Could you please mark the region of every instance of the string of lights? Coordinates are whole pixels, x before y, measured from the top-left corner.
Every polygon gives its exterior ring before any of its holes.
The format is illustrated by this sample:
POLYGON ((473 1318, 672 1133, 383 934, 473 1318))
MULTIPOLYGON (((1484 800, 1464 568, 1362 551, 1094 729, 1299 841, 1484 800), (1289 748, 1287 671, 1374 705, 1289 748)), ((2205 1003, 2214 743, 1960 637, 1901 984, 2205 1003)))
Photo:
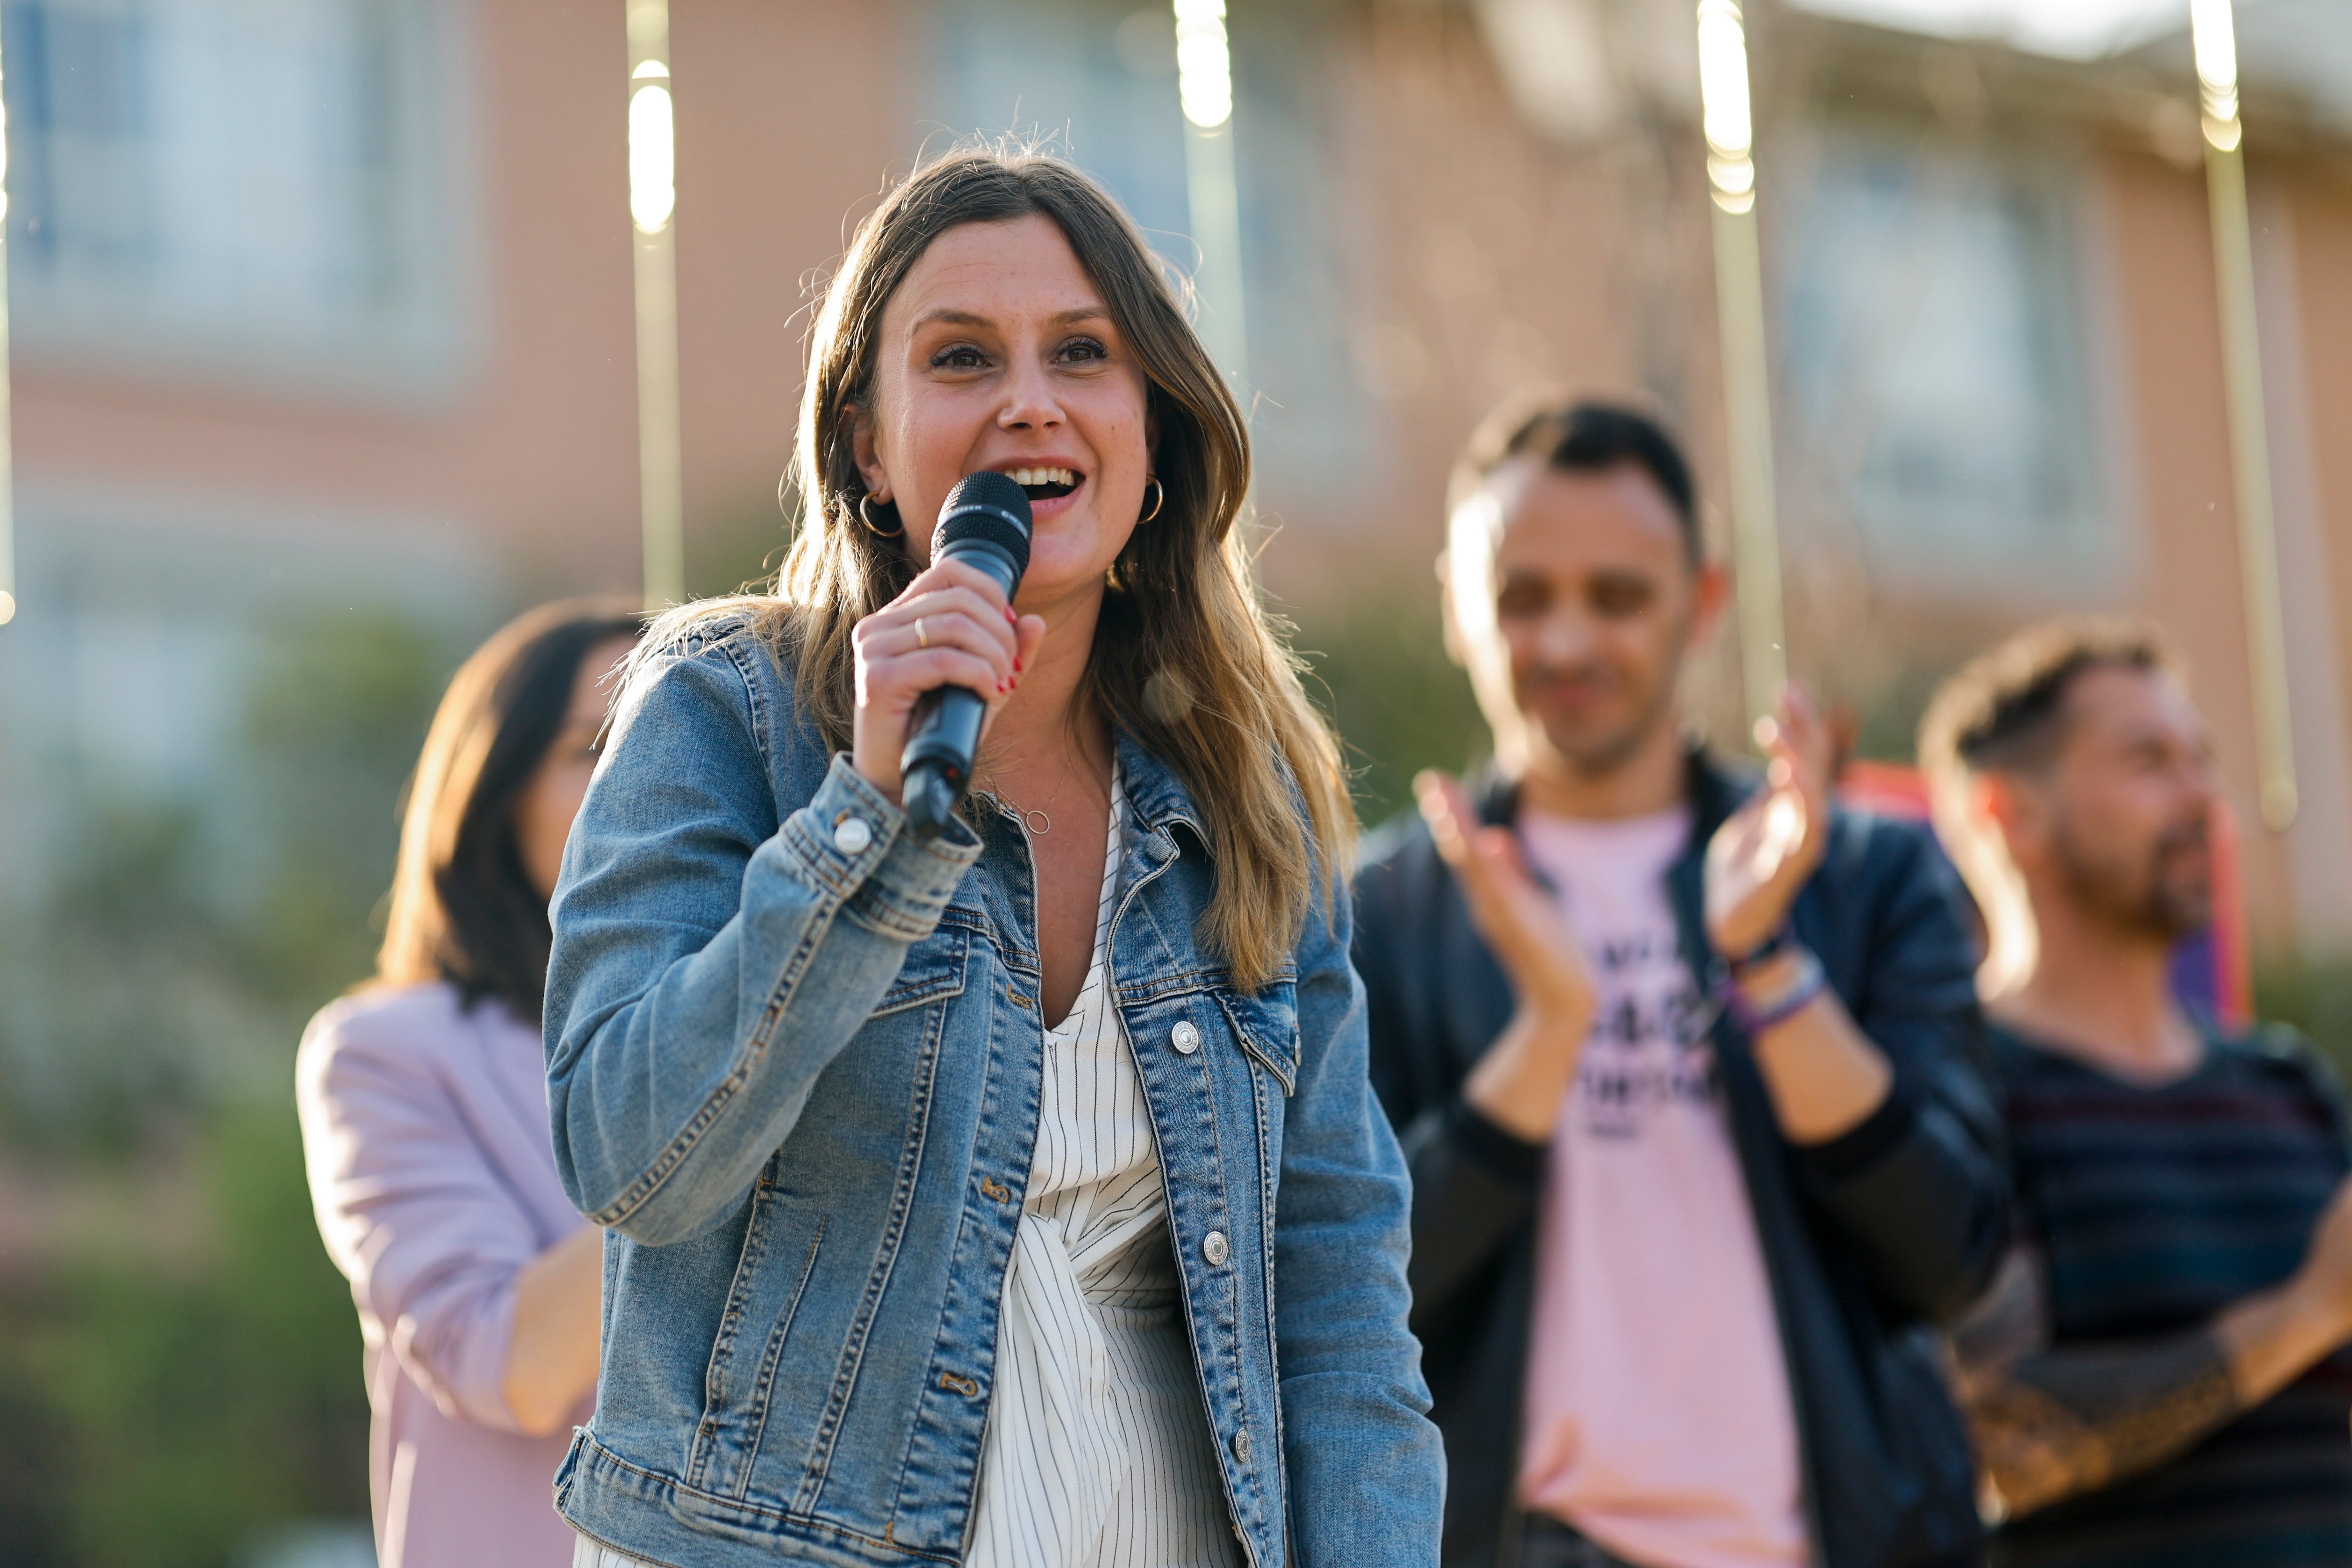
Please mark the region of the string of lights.
POLYGON ((13 620, 18 608, 14 529, 13 443, 11 406, 11 368, 6 290, 6 131, 5 100, 0 100, 0 626, 13 620))
POLYGON ((1748 58, 1744 17, 1738 0, 1700 0, 1696 13, 1703 130, 1707 147, 1731 503, 1733 562, 1744 692, 1751 721, 1775 713, 1788 676, 1769 397, 1769 364, 1756 205, 1757 193, 1748 58))
POLYGON ((2260 813, 2266 826, 2277 833, 2291 826, 2299 809, 2286 641, 2278 562, 2241 115, 2238 65, 2231 0, 2191 0, 2191 45, 2199 80, 2233 471, 2242 577, 2253 689, 2260 813))
POLYGON ((1234 142, 1232 59, 1223 0, 1174 0, 1180 100, 1184 119, 1187 195, 1192 237, 1200 252, 1194 279, 1202 335, 1214 359, 1239 394, 1246 383, 1247 363, 1238 188, 1234 142))
POLYGON ((629 49, 629 93, 627 108, 629 203, 633 226, 644 595, 648 608, 662 608, 686 598, 674 216, 676 205, 674 110, 670 73, 667 0, 627 0, 626 22, 629 49))

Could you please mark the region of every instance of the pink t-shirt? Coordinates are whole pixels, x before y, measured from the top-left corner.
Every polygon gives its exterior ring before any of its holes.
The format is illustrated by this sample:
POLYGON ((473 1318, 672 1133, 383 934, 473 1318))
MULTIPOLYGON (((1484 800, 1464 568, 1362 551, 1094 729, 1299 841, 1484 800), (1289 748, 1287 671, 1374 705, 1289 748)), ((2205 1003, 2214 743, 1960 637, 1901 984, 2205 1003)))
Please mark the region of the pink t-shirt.
POLYGON ((1582 822, 1524 813, 1519 825, 1532 860, 1556 887, 1598 993, 1598 1014, 1552 1139, 1540 1223, 1538 1280, 1519 1489, 1526 1506, 1565 1521, 1617 1555, 1660 1568, 1791 1568, 1807 1561, 1794 1421, 1778 1327, 1743 1176, 1709 1078, 1708 1009, 1681 953, 1664 878, 1691 833, 1687 810, 1635 818, 1582 822))

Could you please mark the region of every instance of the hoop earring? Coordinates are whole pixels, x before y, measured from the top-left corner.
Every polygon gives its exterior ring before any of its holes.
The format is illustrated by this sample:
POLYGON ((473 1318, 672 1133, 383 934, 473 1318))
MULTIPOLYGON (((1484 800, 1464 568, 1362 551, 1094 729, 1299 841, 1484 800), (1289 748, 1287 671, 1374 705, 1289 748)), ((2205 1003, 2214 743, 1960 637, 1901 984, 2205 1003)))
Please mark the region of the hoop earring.
POLYGON ((857 511, 861 521, 871 533, 880 538, 896 538, 903 535, 905 529, 903 518, 899 520, 897 527, 886 529, 877 525, 870 509, 874 500, 872 494, 868 492, 861 495, 857 503, 857 511))
POLYGON ((1142 513, 1139 519, 1139 523, 1149 523, 1157 517, 1164 505, 1165 494, 1164 485, 1154 476, 1150 476, 1147 480, 1153 492, 1153 499, 1150 510, 1142 513))

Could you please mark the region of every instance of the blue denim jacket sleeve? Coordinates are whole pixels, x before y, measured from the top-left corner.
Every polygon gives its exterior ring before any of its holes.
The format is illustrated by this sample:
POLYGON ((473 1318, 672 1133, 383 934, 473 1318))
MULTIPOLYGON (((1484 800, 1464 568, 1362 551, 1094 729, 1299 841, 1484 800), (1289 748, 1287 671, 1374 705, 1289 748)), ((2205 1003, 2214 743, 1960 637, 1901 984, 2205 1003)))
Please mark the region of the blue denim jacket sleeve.
POLYGON ((649 658, 622 694, 604 759, 573 827, 551 913, 554 935, 544 1016, 554 1153, 568 1196, 589 1217, 640 1242, 662 1246, 694 1236, 733 1209, 794 1126, 816 1078, 862 1026, 899 970, 908 945, 929 934, 980 846, 966 832, 925 844, 905 830, 903 815, 837 756, 810 801, 777 823, 766 726, 779 716, 759 706, 735 658, 766 656, 740 640, 649 658))
POLYGON ((1275 1248, 1281 1394, 1297 1561, 1307 1565, 1437 1563, 1445 1468, 1439 1431, 1427 1418, 1431 1399, 1420 1371, 1420 1347, 1407 1329, 1411 1182, 1393 1131, 1370 1093, 1365 992, 1349 958, 1351 904, 1343 881, 1328 919, 1316 908, 1297 948, 1298 1076, 1286 1119, 1275 1248), (1346 1508, 1317 1507, 1317 1499, 1345 1497, 1346 1508))

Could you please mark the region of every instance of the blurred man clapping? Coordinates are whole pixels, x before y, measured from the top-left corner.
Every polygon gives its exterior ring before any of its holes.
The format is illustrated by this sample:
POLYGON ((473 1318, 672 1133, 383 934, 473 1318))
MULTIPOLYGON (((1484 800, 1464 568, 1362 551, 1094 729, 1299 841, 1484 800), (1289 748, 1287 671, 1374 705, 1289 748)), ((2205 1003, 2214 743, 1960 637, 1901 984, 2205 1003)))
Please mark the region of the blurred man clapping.
POLYGON ((1687 465, 1657 425, 1622 408, 1553 403, 1498 413, 1456 468, 1444 575, 1450 649, 1469 670, 1496 741, 1495 770, 1474 786, 1425 776, 1422 814, 1374 839, 1357 884, 1356 960, 1368 989, 1372 1075, 1413 1164, 1413 1316, 1449 1456, 1448 1563, 1696 1568, 1899 1568, 1973 1562, 1979 1536, 1963 1429, 1940 1384, 1929 1321, 1970 1301, 1990 1278, 2005 1231, 2005 1193, 1969 977, 1974 963, 1949 872, 1922 832, 1833 809, 1825 731, 1801 693, 1769 731, 1769 774, 1760 782, 1683 738, 1677 679, 1715 624, 1727 583, 1702 550, 1687 465))

